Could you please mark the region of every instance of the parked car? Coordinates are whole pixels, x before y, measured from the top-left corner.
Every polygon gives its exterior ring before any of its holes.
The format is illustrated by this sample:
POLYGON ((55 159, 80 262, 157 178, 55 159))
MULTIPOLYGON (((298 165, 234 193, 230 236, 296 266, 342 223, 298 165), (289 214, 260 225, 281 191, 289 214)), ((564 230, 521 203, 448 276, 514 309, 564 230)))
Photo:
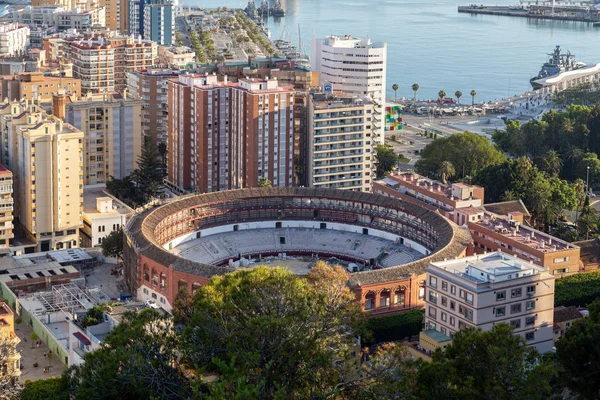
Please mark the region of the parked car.
POLYGON ((144 303, 144 304, 146 307, 151 308, 158 309, 159 307, 155 300, 146 300, 144 303))

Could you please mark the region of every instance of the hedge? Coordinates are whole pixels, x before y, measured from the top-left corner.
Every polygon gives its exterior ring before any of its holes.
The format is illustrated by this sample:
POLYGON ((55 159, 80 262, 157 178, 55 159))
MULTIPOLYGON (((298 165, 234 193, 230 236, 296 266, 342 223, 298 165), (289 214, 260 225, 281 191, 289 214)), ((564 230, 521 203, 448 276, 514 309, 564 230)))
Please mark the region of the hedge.
POLYGON ((556 279, 555 292, 555 306, 586 306, 598 298, 600 298, 600 271, 577 274, 562 278, 556 279))
POLYGON ((373 343, 393 341, 399 341, 411 336, 418 335, 422 328, 422 324, 424 315, 424 311, 419 309, 415 309, 404 312, 388 317, 372 318, 367 321, 367 328, 372 332, 373 338, 373 343))

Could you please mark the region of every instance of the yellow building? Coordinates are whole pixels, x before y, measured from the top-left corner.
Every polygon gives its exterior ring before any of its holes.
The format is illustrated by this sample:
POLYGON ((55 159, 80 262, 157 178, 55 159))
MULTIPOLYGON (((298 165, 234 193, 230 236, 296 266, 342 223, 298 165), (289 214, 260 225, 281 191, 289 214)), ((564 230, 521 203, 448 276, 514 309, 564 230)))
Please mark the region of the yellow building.
POLYGON ((12 126, 14 146, 16 151, 9 155, 13 169, 16 206, 15 210, 16 220, 24 236, 38 245, 38 251, 45 251, 78 247, 79 229, 82 224, 83 198, 83 132, 55 117, 27 111, 20 117, 29 119, 22 124, 12 126))
POLYGON ((10 239, 14 238, 13 229, 13 210, 14 206, 13 193, 13 173, 4 166, 0 164, 0 249, 7 249, 10 245, 10 239))
POLYGON ((14 313, 10 307, 5 302, 0 302, 0 341, 3 342, 8 341, 11 345, 6 347, 9 353, 5 360, 3 356, 0 362, 0 381, 12 380, 13 382, 17 381, 21 373, 20 370, 20 363, 21 355, 19 351, 17 351, 17 346, 20 342, 14 331, 14 326, 15 322, 14 313))

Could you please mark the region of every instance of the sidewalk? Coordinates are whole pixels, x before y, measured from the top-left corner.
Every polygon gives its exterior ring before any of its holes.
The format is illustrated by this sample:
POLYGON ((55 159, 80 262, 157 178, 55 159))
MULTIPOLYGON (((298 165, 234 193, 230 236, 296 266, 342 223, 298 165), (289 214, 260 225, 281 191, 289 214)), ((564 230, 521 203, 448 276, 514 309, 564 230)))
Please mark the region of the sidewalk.
POLYGON ((21 352, 21 364, 22 368, 21 372, 20 381, 24 383, 25 381, 29 380, 33 381, 61 375, 66 368, 55 355, 50 361, 44 357, 44 353, 48 353, 50 351, 47 346, 43 343, 38 347, 34 344, 34 348, 31 348, 30 334, 32 333, 32 329, 27 323, 23 322, 16 326, 15 334, 22 340, 16 348, 21 352), (44 367, 50 366, 48 372, 44 374, 44 367), (33 364, 37 362, 39 367, 34 368, 33 364))

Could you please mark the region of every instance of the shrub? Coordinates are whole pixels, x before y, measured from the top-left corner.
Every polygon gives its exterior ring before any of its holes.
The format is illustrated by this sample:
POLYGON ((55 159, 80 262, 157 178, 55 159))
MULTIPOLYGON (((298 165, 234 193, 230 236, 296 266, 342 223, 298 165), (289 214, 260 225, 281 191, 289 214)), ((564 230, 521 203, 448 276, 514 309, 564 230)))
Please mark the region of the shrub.
POLYGON ((388 317, 374 318, 369 319, 367 323, 367 328, 373 333, 373 343, 402 340, 408 337, 416 335, 421 331, 424 311, 419 309, 412 310, 388 317))
POLYGON ((586 306, 598 298, 600 298, 600 271, 577 274, 562 278, 556 280, 555 293, 555 306, 586 306))

